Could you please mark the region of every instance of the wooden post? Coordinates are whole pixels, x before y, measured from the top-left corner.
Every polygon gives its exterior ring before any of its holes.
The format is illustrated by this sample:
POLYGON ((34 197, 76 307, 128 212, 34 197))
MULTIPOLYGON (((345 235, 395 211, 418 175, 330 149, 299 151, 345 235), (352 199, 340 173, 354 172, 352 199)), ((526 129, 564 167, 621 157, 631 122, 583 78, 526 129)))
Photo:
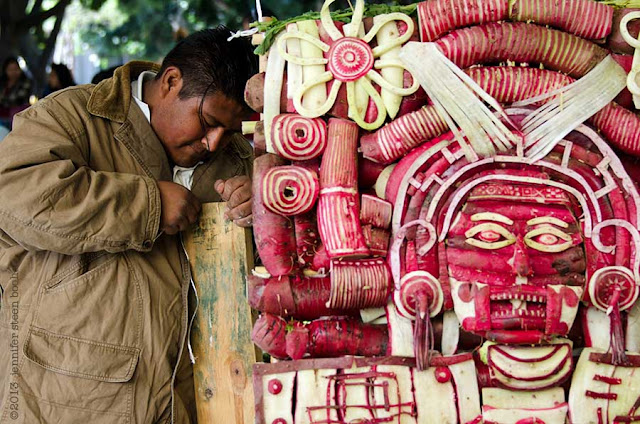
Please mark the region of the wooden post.
POLYGON ((199 305, 191 334, 192 345, 195 357, 194 372, 198 424, 224 423, 229 424, 254 423, 254 397, 252 389, 252 367, 256 360, 256 352, 250 338, 252 326, 252 314, 246 298, 246 277, 253 265, 251 232, 235 225, 224 218, 225 203, 204 203, 199 221, 193 229, 186 234, 185 245, 189 258, 194 281, 199 296, 199 305))

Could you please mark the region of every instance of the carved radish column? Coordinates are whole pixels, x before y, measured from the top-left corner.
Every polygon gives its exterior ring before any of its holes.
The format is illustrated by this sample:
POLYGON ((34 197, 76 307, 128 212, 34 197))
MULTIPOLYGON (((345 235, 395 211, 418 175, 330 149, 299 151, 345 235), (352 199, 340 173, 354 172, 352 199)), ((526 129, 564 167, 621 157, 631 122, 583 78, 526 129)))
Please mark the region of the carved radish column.
POLYGON ((334 118, 329 120, 328 140, 327 145, 322 161, 320 171, 320 196, 318 206, 318 227, 322 241, 330 258, 347 257, 361 257, 369 254, 360 223, 357 184, 357 150, 359 127, 353 122, 334 118))

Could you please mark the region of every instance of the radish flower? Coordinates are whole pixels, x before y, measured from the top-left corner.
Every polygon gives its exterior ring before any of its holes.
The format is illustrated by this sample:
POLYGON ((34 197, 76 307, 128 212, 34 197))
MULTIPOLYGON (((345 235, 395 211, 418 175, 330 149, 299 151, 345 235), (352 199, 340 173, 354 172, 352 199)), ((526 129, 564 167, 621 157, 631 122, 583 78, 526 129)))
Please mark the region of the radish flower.
POLYGON ((332 41, 331 46, 320 40, 320 38, 303 32, 289 32, 283 35, 277 45, 280 53, 286 61, 302 67, 324 65, 325 71, 303 82, 293 95, 293 104, 299 114, 308 117, 316 117, 326 114, 334 104, 342 84, 346 84, 348 108, 348 116, 362 128, 372 130, 380 127, 384 122, 388 114, 393 117, 397 111, 388 110, 382 95, 373 84, 377 84, 382 90, 399 97, 411 95, 418 89, 419 84, 414 78, 412 86, 404 89, 401 78, 388 78, 384 70, 394 68, 402 75, 406 69, 394 51, 410 39, 414 29, 413 20, 405 14, 399 12, 382 15, 374 20, 374 25, 364 36, 360 37, 364 11, 364 0, 357 0, 351 23, 344 25, 342 32, 337 28, 331 18, 329 7, 336 0, 327 0, 321 10, 321 23, 332 41), (317 86, 333 81, 327 99, 318 107, 312 108, 303 106, 302 99, 309 90, 317 86), (288 39, 298 39, 308 42, 325 53, 323 57, 302 57, 287 51, 287 43, 288 39), (404 34, 394 37, 377 37, 378 46, 371 48, 369 44, 385 25, 396 21, 404 22, 407 28, 404 34), (365 116, 371 99, 377 110, 377 116, 373 122, 366 122, 365 116))

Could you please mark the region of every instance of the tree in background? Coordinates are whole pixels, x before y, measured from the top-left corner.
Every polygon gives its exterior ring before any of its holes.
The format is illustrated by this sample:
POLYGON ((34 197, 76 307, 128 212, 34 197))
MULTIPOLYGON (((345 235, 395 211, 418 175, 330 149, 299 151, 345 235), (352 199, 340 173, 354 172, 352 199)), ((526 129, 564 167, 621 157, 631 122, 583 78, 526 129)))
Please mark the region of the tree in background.
MULTIPOLYGON (((155 61, 163 57, 175 43, 180 33, 188 33, 214 25, 223 24, 234 30, 241 29, 243 19, 249 16, 255 18, 255 1, 248 0, 119 0, 118 8, 128 18, 119 25, 114 26, 108 16, 101 20, 94 21, 80 29, 81 39, 92 47, 99 56, 112 58, 117 57, 126 58, 130 57, 155 61)), ((278 17, 291 17, 319 7, 321 3, 317 0, 273 0, 262 1, 263 9, 270 10, 278 17)))
MULTIPOLYGON (((35 81, 37 93, 41 91, 46 81, 47 66, 50 62, 66 11, 72 12, 73 16, 66 16, 72 23, 73 32, 77 33, 84 50, 90 49, 102 58, 111 58, 115 64, 133 58, 156 61, 163 57, 174 45, 178 35, 220 24, 226 25, 233 30, 242 28, 242 20, 248 17, 252 20, 256 17, 254 0, 0 0, 0 60, 9 55, 18 55, 24 57, 35 81)), ((322 0, 262 0, 263 11, 270 10, 279 20, 299 15, 310 10, 319 10, 322 0)), ((335 9, 349 7, 348 0, 339 0, 334 5, 335 9)), ((368 0, 368 3, 389 3, 393 0, 368 0)), ((111 66, 105 60, 103 67, 111 66)), ((413 0, 400 0, 400 4, 413 0)))
MULTIPOLYGON (((47 66, 50 62, 58 34, 60 30, 66 9, 71 4, 72 0, 0 0, 0 59, 11 55, 22 56, 25 60, 34 78, 36 92, 40 91, 46 79, 47 71, 47 66)), ((96 10, 100 8, 105 0, 74 0, 79 2, 86 8, 96 10)))

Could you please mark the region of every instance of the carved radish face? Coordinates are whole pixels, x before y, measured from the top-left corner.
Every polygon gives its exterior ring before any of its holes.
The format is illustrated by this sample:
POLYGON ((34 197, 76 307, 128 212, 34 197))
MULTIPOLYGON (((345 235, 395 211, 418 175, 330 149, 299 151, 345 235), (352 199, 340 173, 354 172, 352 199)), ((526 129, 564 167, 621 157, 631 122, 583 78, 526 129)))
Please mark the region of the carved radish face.
POLYGON ((510 337, 508 332, 516 330, 527 332, 527 340, 553 334, 564 335, 570 330, 584 285, 586 265, 580 226, 569 207, 570 201, 564 192, 553 187, 514 184, 502 182, 498 184, 483 184, 475 188, 458 214, 448 234, 446 252, 452 295, 456 312, 465 329, 498 339, 510 337))

